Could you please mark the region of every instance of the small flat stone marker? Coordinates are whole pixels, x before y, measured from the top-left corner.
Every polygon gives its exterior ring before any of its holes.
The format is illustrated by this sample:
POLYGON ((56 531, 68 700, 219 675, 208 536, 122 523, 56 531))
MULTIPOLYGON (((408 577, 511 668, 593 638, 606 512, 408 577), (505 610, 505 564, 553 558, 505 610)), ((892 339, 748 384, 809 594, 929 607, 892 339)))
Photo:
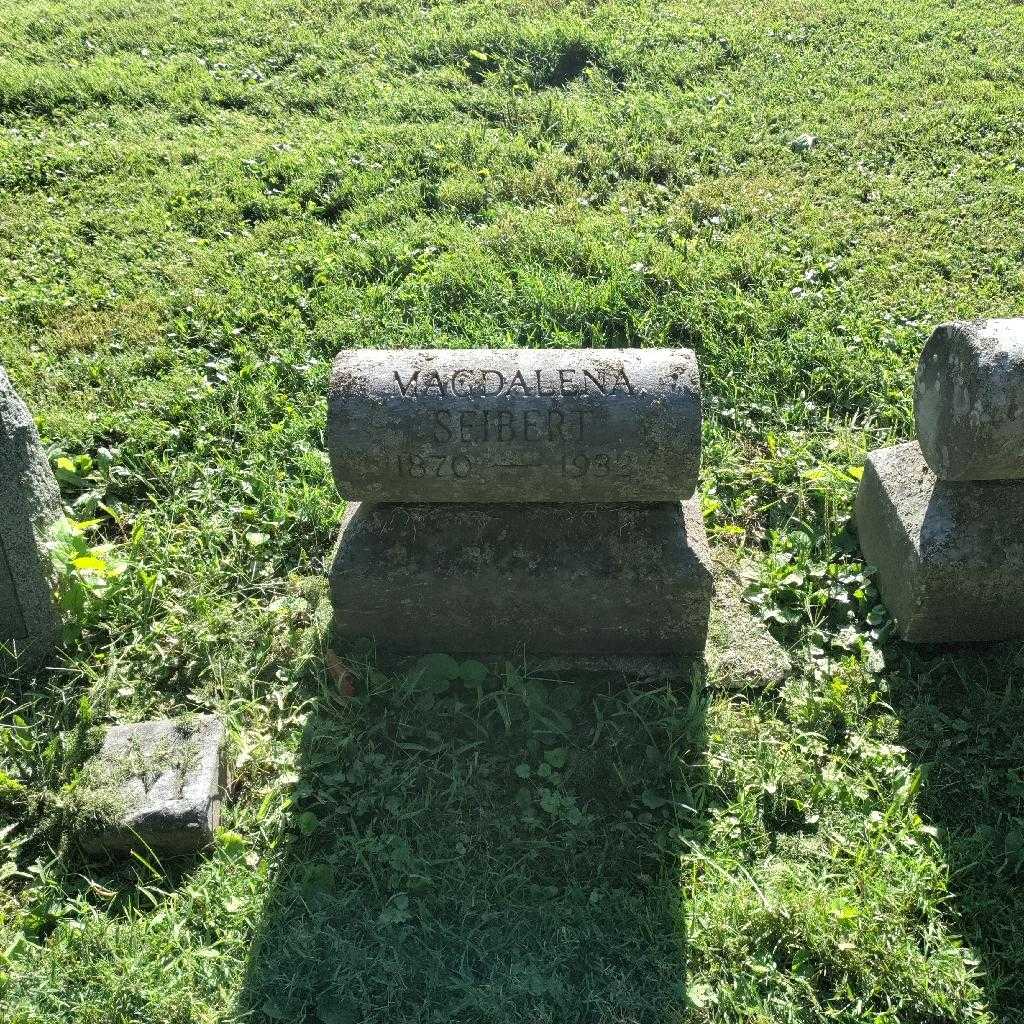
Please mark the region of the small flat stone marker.
POLYGON ((53 569, 44 546, 49 530, 62 514, 59 491, 30 412, 14 390, 5 370, 0 366, 0 673, 30 672, 40 665, 60 635, 61 623, 53 598, 53 569))
POLYGON ((994 319, 954 322, 941 325, 933 333, 921 355, 915 380, 914 407, 919 441, 926 463, 941 480, 1011 480, 1024 478, 1024 319, 994 319))
POLYGON ((328 447, 338 492, 345 499, 415 502, 675 501, 693 494, 699 470, 701 446, 700 384, 695 354, 687 349, 539 350, 437 350, 401 351, 358 349, 342 351, 335 360, 328 401, 328 447))
POLYGON ((879 590, 905 640, 941 643, 1024 639, 1024 481, 962 482, 939 480, 926 463, 916 441, 872 452, 867 459, 856 502, 856 521, 861 546, 867 561, 877 567, 879 590))
POLYGON ((371 636, 382 649, 486 655, 674 655, 700 652, 704 649, 713 584, 711 562, 698 501, 640 504, 415 504, 349 503, 330 575, 336 634, 342 640, 371 636))
POLYGON ((189 718, 157 720, 109 728, 100 753, 87 765, 81 782, 88 805, 98 808, 99 825, 81 841, 87 851, 114 853, 149 848, 158 853, 192 853, 211 845, 220 815, 224 729, 220 720, 212 716, 193 716, 189 718))

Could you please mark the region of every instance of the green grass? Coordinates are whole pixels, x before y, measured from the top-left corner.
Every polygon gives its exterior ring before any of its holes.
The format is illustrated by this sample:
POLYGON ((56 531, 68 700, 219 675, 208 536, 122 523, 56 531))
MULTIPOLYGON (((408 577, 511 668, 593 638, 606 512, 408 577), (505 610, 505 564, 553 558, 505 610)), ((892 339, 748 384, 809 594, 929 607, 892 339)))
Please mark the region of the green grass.
POLYGON ((64 497, 129 566, 105 601, 88 601, 54 672, 3 689, 0 706, 0 920, 0 1022, 416 1021, 979 1022, 1024 1020, 1024 695, 1019 649, 916 652, 888 638, 848 528, 856 471, 867 449, 912 435, 911 370, 932 324, 953 317, 1011 315, 1024 310, 1024 75, 1019 58, 1024 8, 1008 0, 525 3, 80 0, 73 4, 0 0, 0 357, 34 412, 54 458, 90 456, 63 474, 64 497), (594 693, 511 675, 471 685, 439 673, 388 680, 368 665, 350 698, 325 665, 316 589, 341 511, 322 452, 328 358, 348 346, 694 346, 709 395, 702 490, 712 537, 751 549, 762 564, 761 604, 799 668, 778 692, 594 693), (229 721, 234 782, 218 849, 197 861, 86 862, 47 811, 79 773, 96 723, 213 709, 229 721))

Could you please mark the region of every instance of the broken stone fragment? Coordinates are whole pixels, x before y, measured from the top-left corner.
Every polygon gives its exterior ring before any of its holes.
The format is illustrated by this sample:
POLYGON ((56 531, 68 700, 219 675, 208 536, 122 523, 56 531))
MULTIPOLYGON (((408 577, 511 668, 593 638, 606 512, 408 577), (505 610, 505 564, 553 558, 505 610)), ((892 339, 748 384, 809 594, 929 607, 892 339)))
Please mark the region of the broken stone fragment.
POLYGON ((224 730, 221 720, 212 716, 191 716, 179 719, 166 719, 110 727, 99 754, 88 763, 75 790, 83 822, 82 844, 88 852, 122 852, 135 849, 174 854, 195 852, 211 844, 220 816, 224 730))
POLYGON ((743 596, 747 583, 745 576, 746 566, 740 556, 727 549, 716 549, 713 556, 715 576, 715 597, 712 604, 706 655, 708 679, 713 684, 735 689, 769 688, 781 684, 792 669, 791 657, 770 632, 764 622, 756 616, 743 596))
POLYGON ((0 366, 0 671, 6 676, 16 671, 30 672, 40 665, 60 636, 61 623, 53 596, 53 568, 45 546, 51 527, 62 515, 59 491, 30 412, 14 390, 5 370, 0 366))
POLYGON ((926 463, 916 441, 869 453, 856 501, 856 525, 865 559, 878 568, 878 588, 904 640, 941 643, 1024 639, 1024 482, 962 482, 939 480, 926 463))
POLYGON ((941 480, 1008 480, 1024 478, 1024 319, 996 319, 946 323, 936 328, 921 354, 915 381, 914 408, 919 442, 925 461, 941 480))

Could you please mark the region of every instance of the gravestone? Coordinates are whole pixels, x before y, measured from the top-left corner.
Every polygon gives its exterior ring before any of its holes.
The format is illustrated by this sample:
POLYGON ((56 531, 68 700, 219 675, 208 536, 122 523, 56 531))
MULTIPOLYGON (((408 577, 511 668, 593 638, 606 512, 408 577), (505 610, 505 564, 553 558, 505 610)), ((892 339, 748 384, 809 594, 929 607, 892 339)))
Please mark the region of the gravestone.
POLYGON ((866 560, 877 567, 879 590, 903 638, 912 642, 975 642, 1024 639, 1024 458, 1024 320, 965 321, 942 325, 933 334, 922 353, 916 377, 915 416, 920 440, 873 452, 868 456, 857 497, 856 516, 859 538, 866 560))
POLYGON ((54 603, 52 565, 44 547, 49 529, 62 515, 59 491, 30 413, 15 391, 4 369, 0 366, 0 669, 4 674, 35 669, 43 661, 60 635, 60 620, 54 603))
POLYGON ((91 820, 81 839, 84 848, 91 853, 114 853, 147 848, 159 853, 192 853, 211 845, 219 820, 223 779, 222 752, 225 727, 215 716, 195 716, 114 726, 107 731, 100 753, 87 764, 79 784, 79 797, 91 820))
POLYGON ((690 350, 512 350, 345 351, 335 359, 329 397, 328 446, 338 490, 346 499, 419 502, 674 501, 692 496, 698 476, 701 447, 700 385, 695 356, 690 350))
POLYGON ((964 481, 1024 479, 1024 319, 999 319, 947 323, 937 328, 923 350, 916 375, 914 397, 915 420, 920 446, 930 468, 940 479, 964 481))
MULTIPOLYGON (((342 640, 371 636, 383 650, 501 656, 591 659, 673 658, 704 651, 713 586, 711 562, 695 487, 700 463, 701 406, 697 361, 690 350, 514 350, 349 351, 336 357, 329 399, 328 446, 337 487, 349 504, 330 571, 335 634, 342 640)), ((643 673, 659 674, 648 661, 643 673)))

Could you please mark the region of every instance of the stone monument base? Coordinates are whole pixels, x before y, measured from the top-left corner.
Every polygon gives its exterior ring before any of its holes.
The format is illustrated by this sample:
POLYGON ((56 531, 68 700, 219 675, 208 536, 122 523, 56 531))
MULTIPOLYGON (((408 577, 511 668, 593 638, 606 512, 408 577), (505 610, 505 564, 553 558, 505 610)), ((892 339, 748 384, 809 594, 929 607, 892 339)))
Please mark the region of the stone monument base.
POLYGON ((381 651, 419 653, 441 652, 471 656, 548 659, 572 656, 615 668, 609 657, 656 659, 662 669, 679 656, 704 651, 713 589, 712 565, 697 499, 682 503, 622 504, 450 504, 350 503, 344 517, 330 575, 335 635, 341 641, 371 636, 381 651))
POLYGON ((869 453, 857 498, 856 518, 861 547, 868 562, 878 567, 879 590, 904 639, 911 642, 961 642, 1024 639, 1024 482, 955 482, 939 480, 927 466, 916 441, 869 453))

